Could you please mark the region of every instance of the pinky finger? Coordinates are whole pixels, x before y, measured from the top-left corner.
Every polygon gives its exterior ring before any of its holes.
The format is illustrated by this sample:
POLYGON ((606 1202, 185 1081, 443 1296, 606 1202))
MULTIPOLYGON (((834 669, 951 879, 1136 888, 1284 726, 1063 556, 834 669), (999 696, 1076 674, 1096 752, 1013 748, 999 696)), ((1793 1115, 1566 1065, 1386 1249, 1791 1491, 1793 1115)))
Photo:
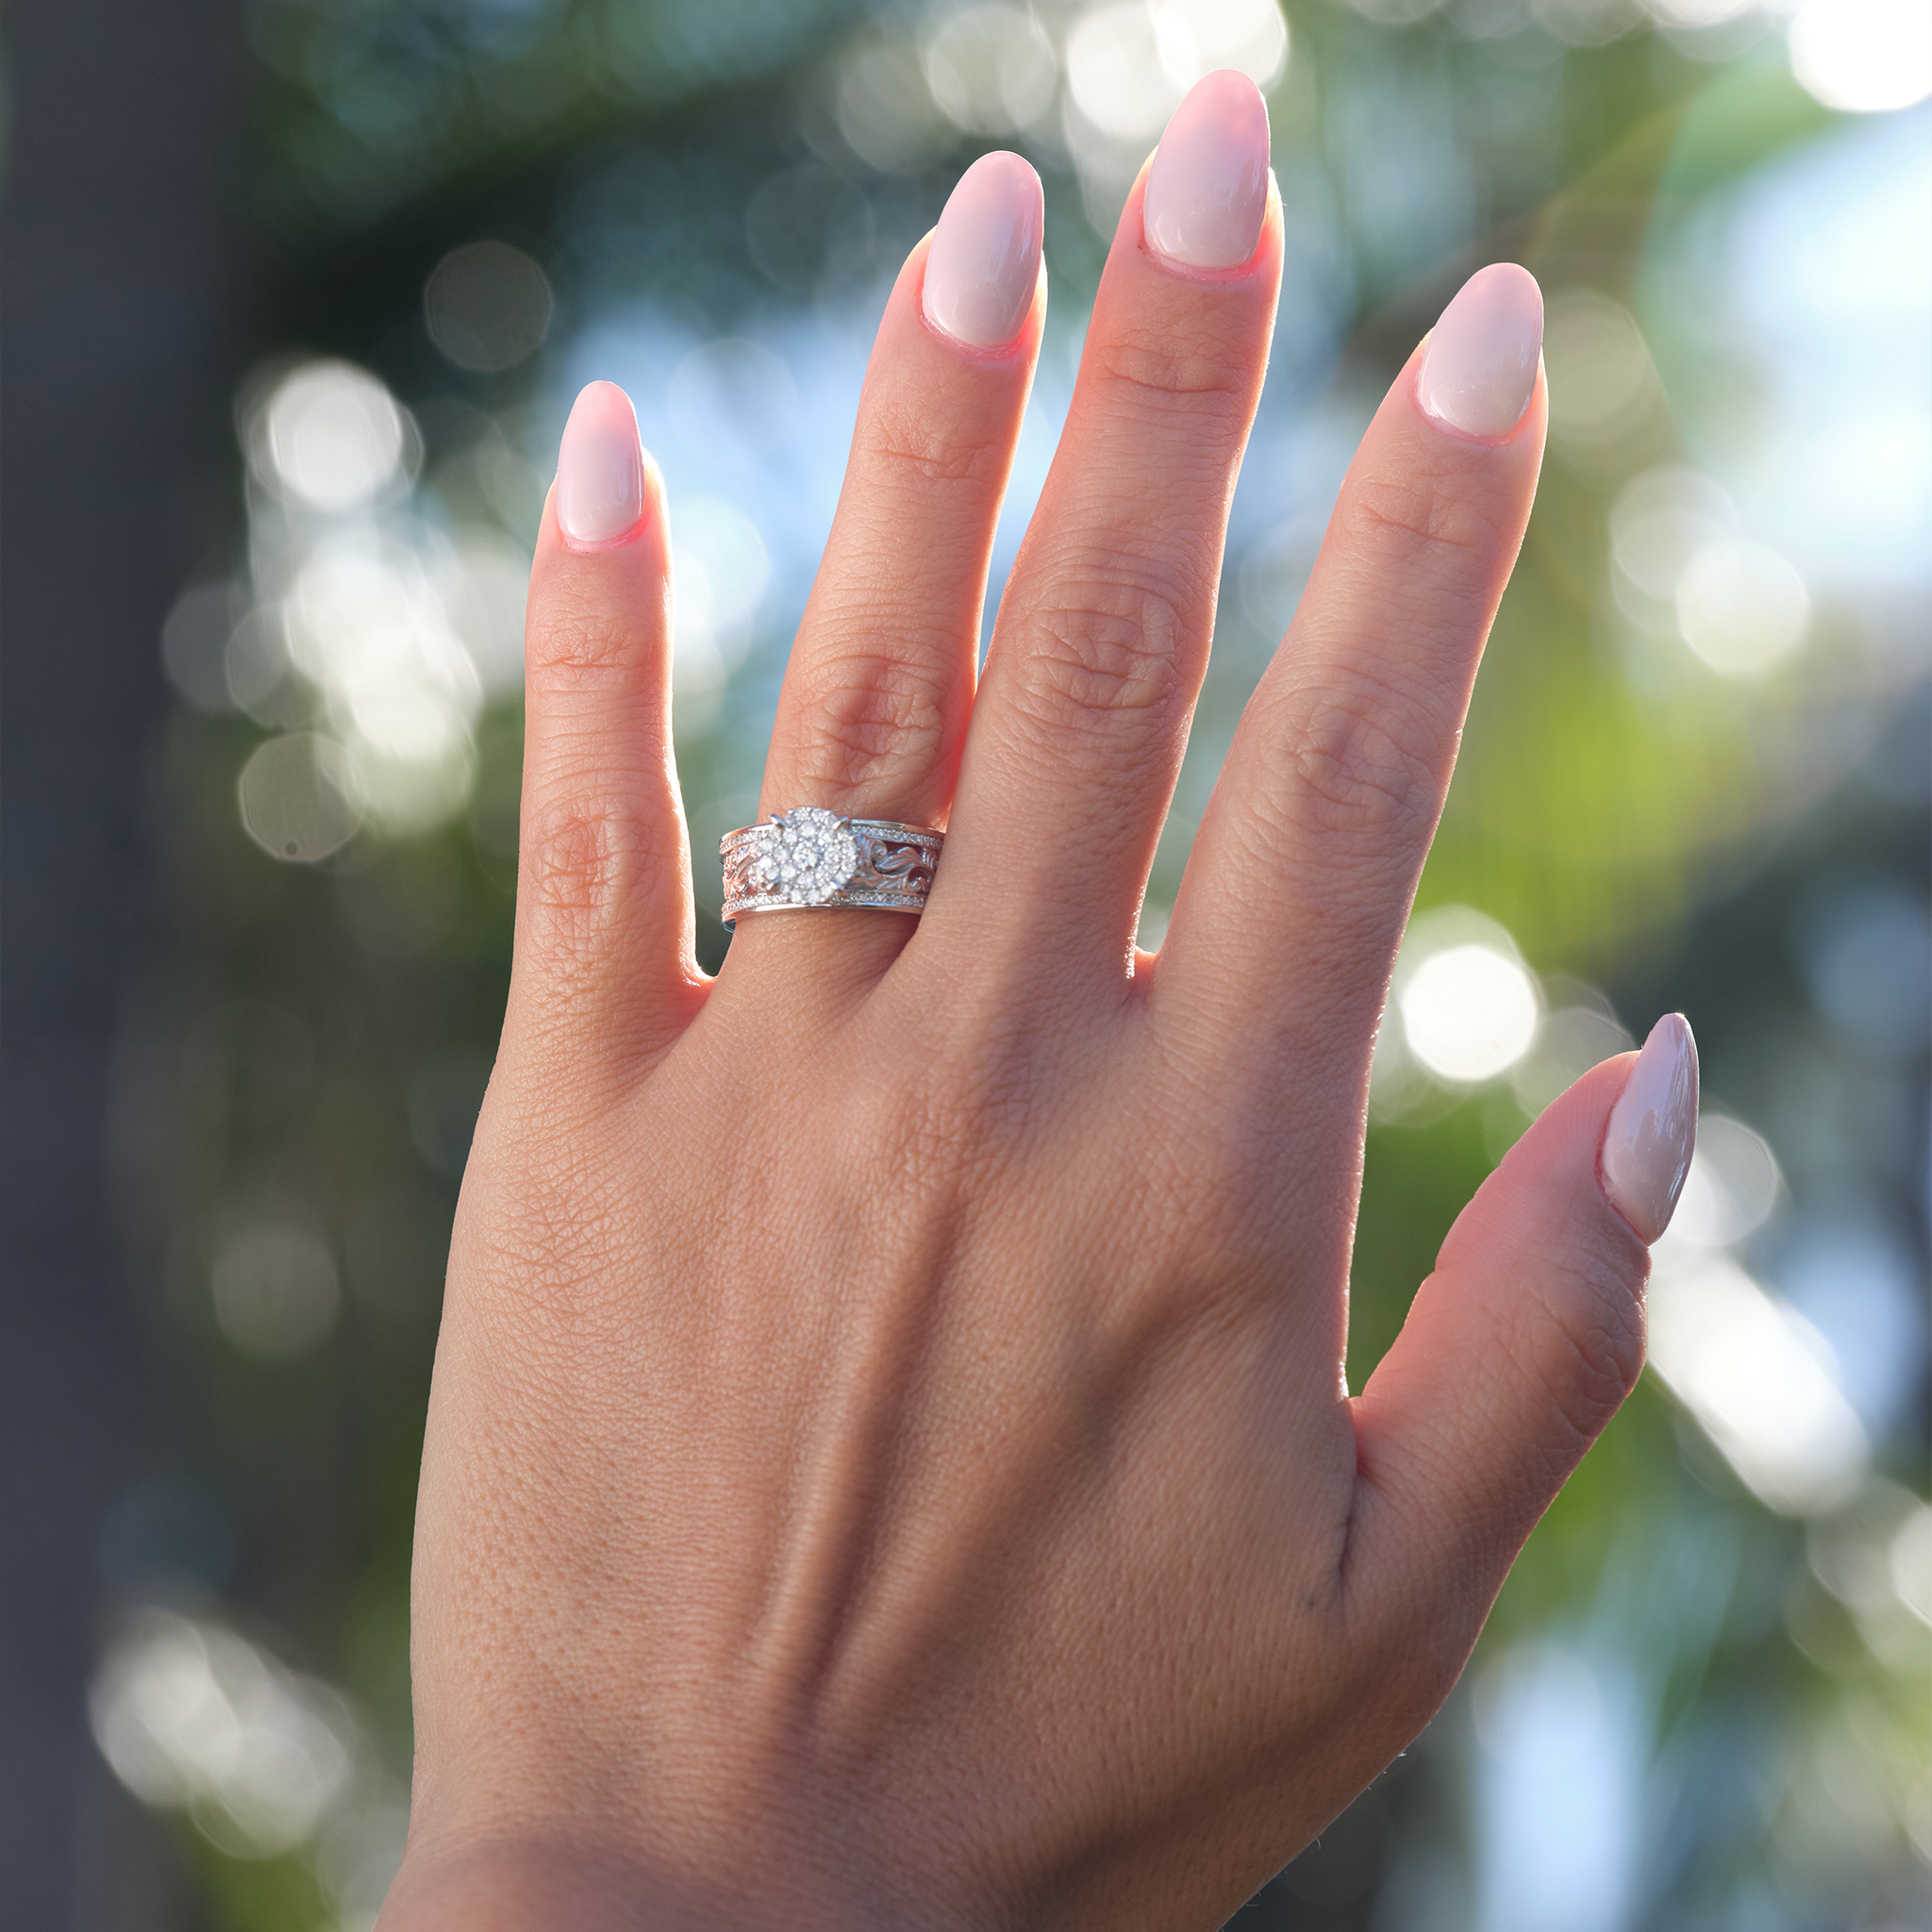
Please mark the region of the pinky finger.
POLYGON ((593 382, 577 398, 562 438, 557 480, 545 508, 532 572, 526 620, 525 737, 516 932, 507 1042, 541 1040, 546 1059, 593 1086, 638 1072, 690 1022, 704 985, 695 964, 689 852, 673 753, 670 703, 671 576, 662 482, 641 450, 630 400, 615 384, 593 382))

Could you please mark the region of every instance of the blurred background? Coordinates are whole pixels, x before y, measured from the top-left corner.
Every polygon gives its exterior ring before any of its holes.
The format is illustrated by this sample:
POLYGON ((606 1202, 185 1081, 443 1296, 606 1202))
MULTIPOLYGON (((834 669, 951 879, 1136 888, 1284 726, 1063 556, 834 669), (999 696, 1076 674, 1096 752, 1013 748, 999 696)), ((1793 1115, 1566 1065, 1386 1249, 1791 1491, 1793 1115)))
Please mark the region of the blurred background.
POLYGON ((862 366, 891 276, 974 156, 1017 147, 1046 178, 1052 316, 994 567, 1003 575, 1052 454, 1103 253, 1133 174, 1193 77, 1234 65, 1267 91, 1290 247, 1274 359, 1234 511, 1214 658, 1141 935, 1155 945, 1219 758, 1296 600, 1350 450, 1387 382, 1466 272, 1499 258, 1530 265, 1547 292, 1551 449, 1378 1048, 1350 1356, 1358 1388, 1459 1206, 1549 1096, 1676 1006, 1704 1046, 1704 1137, 1653 1287, 1651 1368, 1525 1551, 1463 1685, 1415 1748, 1234 1923, 1369 1932, 1891 1932, 1932 1924, 1932 1507, 1927 1507, 1927 1049, 1932 1031, 1932 8, 1903 0, 25 0, 9 11, 4 284, 5 1339, 0 1341, 0 1915, 9 1926, 144 1932, 367 1932, 408 1819, 408 1541, 447 1230, 507 987, 521 747, 521 610, 530 546, 570 397, 592 376, 624 382, 670 485, 677 575, 676 725, 708 966, 721 959, 715 840, 751 816, 779 675, 834 504, 862 366))

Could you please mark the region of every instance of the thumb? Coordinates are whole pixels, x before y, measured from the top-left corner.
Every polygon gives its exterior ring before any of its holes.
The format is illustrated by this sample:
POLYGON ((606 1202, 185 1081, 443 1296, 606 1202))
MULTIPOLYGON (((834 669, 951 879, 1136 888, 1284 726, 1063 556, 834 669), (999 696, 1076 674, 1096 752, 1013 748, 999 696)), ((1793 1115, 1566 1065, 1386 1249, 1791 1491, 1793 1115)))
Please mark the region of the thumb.
POLYGON ((1354 1404, 1359 1483, 1350 1572, 1394 1616, 1442 1603, 1445 1585, 1467 1612, 1435 1636, 1456 1647, 1458 1670, 1515 1556, 1548 1505, 1634 1385, 1642 1364, 1648 1248, 1669 1223, 1690 1161, 1697 1119, 1698 1059, 1688 1021, 1674 1013, 1658 1021, 1641 1052, 1599 1064, 1551 1105, 1506 1157, 1456 1222, 1395 1341, 1354 1404))

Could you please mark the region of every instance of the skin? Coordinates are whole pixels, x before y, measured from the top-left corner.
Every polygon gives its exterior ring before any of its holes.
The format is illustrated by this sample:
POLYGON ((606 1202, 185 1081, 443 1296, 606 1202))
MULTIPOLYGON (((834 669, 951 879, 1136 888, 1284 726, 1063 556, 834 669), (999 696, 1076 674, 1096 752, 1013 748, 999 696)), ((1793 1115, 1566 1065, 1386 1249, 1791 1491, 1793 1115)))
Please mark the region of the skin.
POLYGON ((1411 894, 1441 805, 1477 660, 1527 522, 1545 427, 1542 381, 1512 431, 1472 439, 1425 416, 1405 367, 1362 443, 1297 618, 1235 738, 1158 958, 1133 950, 1135 921, 1207 658, 1229 496, 1257 400, 1282 264, 1278 206, 1242 269, 1179 271, 1144 248, 1137 185, 1106 269, 1068 425, 974 693, 974 648, 994 521, 1039 345, 1046 290, 1008 349, 965 351, 921 319, 922 243, 891 294, 865 388, 841 509, 787 675, 761 803, 950 825, 944 862, 924 920, 858 911, 748 917, 715 982, 694 965, 689 861, 670 748, 668 578, 662 499, 620 541, 574 552, 547 513, 531 582, 522 867, 512 994, 458 1217, 421 1486, 413 1588, 418 1758, 409 1850, 381 1928, 1217 1926, 1412 1739, 1455 1683, 1516 1550, 1639 1373, 1647 1251, 1602 1193, 1596 1157, 1629 1057, 1589 1074, 1524 1137, 1456 1224, 1394 1349, 1354 1398, 1341 1371, 1371 1049, 1411 894))

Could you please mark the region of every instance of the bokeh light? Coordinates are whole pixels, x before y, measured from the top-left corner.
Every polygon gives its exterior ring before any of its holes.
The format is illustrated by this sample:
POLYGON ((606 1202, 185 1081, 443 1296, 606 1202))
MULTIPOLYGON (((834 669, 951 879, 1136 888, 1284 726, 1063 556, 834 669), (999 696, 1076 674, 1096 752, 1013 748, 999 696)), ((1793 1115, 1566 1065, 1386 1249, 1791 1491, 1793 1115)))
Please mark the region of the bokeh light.
POLYGON ((1535 1043, 1541 1019, 1541 993, 1507 931, 1470 908, 1438 908, 1412 922, 1397 968, 1391 997, 1407 1051, 1431 1075, 1457 1084, 1477 1084, 1499 1076, 1522 1059, 1535 1043))
POLYGON ((1072 25, 1066 43, 1068 82, 1073 102, 1089 123, 1108 135, 1126 139, 1157 135, 1187 89, 1208 72, 1226 68, 1245 73, 1264 89, 1277 81, 1290 55, 1287 24, 1275 0, 1113 0, 1084 11, 1072 25))
POLYGON ((771 577, 770 562, 758 526, 735 505, 718 498, 699 497, 686 501, 675 513, 673 545, 675 607, 674 685, 687 729, 699 720, 699 706, 720 690, 750 647, 771 577))
POLYGON ((1657 436, 1663 413, 1663 401, 1651 356, 1636 320, 1624 306, 1587 289, 1559 290, 1547 300, 1544 354, 1548 386, 1551 440, 1558 453, 1591 474, 1610 467, 1624 450, 1641 447, 1657 436))
POLYGON ((483 702, 480 677, 419 559, 398 547, 361 537, 336 540, 311 554, 291 586, 287 618, 290 656, 341 732, 352 790, 367 811, 399 828, 424 828, 450 815, 466 801, 471 778, 471 728, 483 702))
POLYGON ((838 125, 850 149, 867 165, 885 174, 912 174, 933 160, 947 140, 946 125, 932 100, 917 49, 909 41, 884 40, 859 47, 845 60, 837 94, 838 125))
POLYGON ((1189 87, 1205 73, 1225 68, 1245 73, 1266 90, 1279 84, 1291 56, 1288 23, 1276 0, 1109 0, 1078 12, 1067 28, 1064 45, 1066 90, 1061 133, 1082 183, 1090 219, 1104 229, 1158 133, 1189 87))
POLYGON ((1782 1193, 1782 1177, 1774 1153, 1763 1137, 1742 1123, 1708 1108, 1701 1113, 1695 1151, 1673 1223, 1674 1241, 1708 1250, 1731 1246, 1756 1231, 1771 1215, 1782 1193))
POLYGON ((1811 621, 1811 603, 1803 578, 1787 559, 1763 544, 1721 541, 1699 547, 1687 563, 1675 586, 1674 603, 1678 625, 1687 644, 1703 662, 1722 675, 1742 678, 1758 675, 1787 660, 1805 641, 1811 621))
POLYGON ((1552 1006, 1541 1020, 1532 1051, 1514 1062, 1508 1070, 1509 1086, 1525 1116, 1531 1119, 1580 1076, 1603 1061, 1633 1048, 1637 1042, 1599 990, 1566 977, 1554 982, 1545 990, 1552 1006))
POLYGON ((327 858, 353 838, 360 821, 360 811, 351 799, 341 746, 313 733, 292 733, 265 741, 250 754, 236 782, 242 826, 262 849, 280 860, 309 863, 327 858))
POLYGON ((1707 29, 1737 21, 1758 10, 1757 0, 1642 0, 1645 10, 1660 24, 1696 29, 1707 29))
MULTIPOLYGON (((242 821, 256 841, 283 858, 311 864, 340 850, 365 823, 393 835, 420 834, 458 815, 469 802, 476 775, 475 730, 486 704, 522 691, 522 611, 529 559, 499 524, 454 527, 421 516, 415 487, 421 437, 413 419, 372 375, 344 361, 309 363, 280 378, 243 424, 256 470, 275 487, 251 501, 251 583, 228 590, 231 624, 219 658, 229 706, 285 735, 251 754, 242 778, 242 821)), ((525 358, 548 323, 550 295, 535 262, 492 242, 453 252, 432 275, 427 313, 438 345, 458 364, 481 371, 525 358)), ((175 681, 203 708, 212 708, 219 591, 200 590, 177 606, 163 647, 175 681)), ((516 490, 515 460, 487 417, 464 454, 487 503, 516 490)))
POLYGON ((1836 1030, 1874 1057, 1892 1060, 1917 1055, 1932 1038, 1932 916, 1924 898, 1894 882, 1869 879, 1840 881, 1807 906, 1796 935, 1800 959, 1820 1011, 1836 1030))
POLYGON ((1857 112, 1879 112, 1911 107, 1932 94, 1932 12, 1919 0, 1807 0, 1793 15, 1788 30, 1792 73, 1807 91, 1827 107, 1857 112))
POLYGON ((241 1229, 226 1241, 213 1263, 210 1286, 216 1322, 225 1336, 245 1353, 265 1360, 287 1362, 319 1344, 335 1324, 340 1303, 340 1286, 334 1261, 325 1245, 305 1228, 273 1224, 241 1229))
POLYGON ((297 368, 278 383, 259 412, 257 473, 306 506, 324 512, 343 512, 364 504, 393 482, 404 462, 408 445, 404 414, 381 382, 345 361, 324 361, 297 368))
POLYGON ((1003 4, 974 5, 938 16, 924 44, 925 74, 936 104, 956 125, 972 134, 1007 136, 1038 121, 1050 107, 1057 92, 1058 66, 1054 44, 1040 23, 1027 10, 1003 4))
POLYGON ((1669 465, 1641 472, 1622 488, 1610 508, 1608 521, 1613 589, 1620 609, 1645 629, 1663 636, 1675 636, 1679 620, 1678 591, 1694 558, 1731 543, 1740 525, 1737 510, 1721 486, 1688 467, 1669 465))
POLYGON ((1772 1276, 1782 1298, 1823 1338, 1836 1382, 1857 1412, 1869 1436, 1884 1441, 1909 1412, 1923 1377, 1931 1328, 1913 1256, 1883 1218, 1848 1201, 1798 1216, 1778 1251, 1772 1276))
POLYGON ((103 1657, 91 1691, 90 1713, 100 1750, 125 1785, 146 1803, 191 1810, 201 1829, 225 1850, 243 1857, 271 1857, 309 1840, 350 1784, 356 1742, 352 1718, 326 1686, 295 1674, 234 1631, 162 1609, 149 1609, 130 1620, 103 1657))
POLYGON ((212 1616, 149 1605, 122 1618, 94 1672, 87 1704, 93 1737, 115 1775, 142 1803, 186 1815, 200 1837, 224 1856, 252 1863, 305 1854, 341 1928, 372 1926, 401 1862, 408 1815, 404 1792, 380 1768, 364 1724, 348 1699, 325 1681, 290 1668, 265 1645, 212 1616))
POLYGON ((1400 1008, 1407 1047, 1427 1069, 1446 1079, 1472 1083, 1492 1078, 1519 1061, 1534 1042, 1540 1018, 1539 1000, 1527 972, 1514 959, 1489 946, 1475 943, 1451 946, 1422 960, 1401 993, 1400 1008))
POLYGON ((525 252, 500 241, 487 240, 465 244, 445 255, 429 275, 423 291, 425 323, 430 339, 458 368, 475 373, 497 374, 517 366, 539 348, 548 332, 553 311, 552 291, 541 267, 525 252))
POLYGON ((1640 1833, 1644 1742, 1634 1687, 1611 1656, 1589 1657, 1571 1645, 1537 1641, 1489 1663, 1476 1684, 1472 1705, 1480 1750, 1475 1761, 1478 1860, 1475 1923, 1486 1932, 1538 1932, 1559 1924, 1568 1932, 1615 1932, 1627 1922, 1640 1833))
POLYGON ((1868 1462, 1870 1444, 1857 1413, 1840 1387, 1828 1349, 1815 1329, 1728 1259, 1707 1256, 1683 1265, 1657 1269, 1648 1298, 1649 1362, 1684 1403, 1752 1491, 1772 1509, 1799 1517, 1832 1507, 1852 1493, 1868 1462))
POLYGON ((1932 1506, 1915 1502, 1907 1510, 1888 1545, 1887 1556, 1891 1584, 1901 1603, 1924 1623, 1932 1627, 1932 1506))
POLYGON ((1861 1637, 1874 1653, 1908 1672, 1923 1673, 1925 1640, 1925 1549, 1932 1508, 1899 1483, 1874 1475, 1840 1507, 1813 1519, 1807 1526, 1806 1546, 1810 1575, 1850 1613, 1861 1637))
POLYGON ((174 604, 161 629, 162 664, 175 691, 198 710, 218 714, 231 705, 226 659, 229 641, 242 608, 236 586, 226 580, 191 587, 174 604))

